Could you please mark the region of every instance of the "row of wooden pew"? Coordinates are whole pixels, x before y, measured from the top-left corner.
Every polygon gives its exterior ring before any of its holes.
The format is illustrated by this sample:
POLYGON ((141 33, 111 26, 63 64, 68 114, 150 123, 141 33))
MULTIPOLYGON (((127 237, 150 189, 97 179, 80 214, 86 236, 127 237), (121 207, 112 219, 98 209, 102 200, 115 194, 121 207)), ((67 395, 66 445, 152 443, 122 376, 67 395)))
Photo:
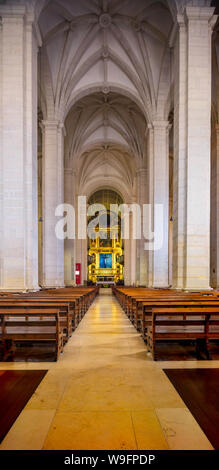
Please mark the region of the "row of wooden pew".
POLYGON ((24 354, 25 358, 29 359, 36 352, 40 357, 40 351, 43 353, 49 351, 49 356, 53 360, 57 360, 64 347, 81 320, 94 299, 98 292, 98 287, 85 287, 81 288, 46 289, 35 292, 23 293, 16 293, 0 292, 0 361, 14 360, 20 352, 20 358, 24 354))
POLYGON ((219 292, 215 291, 189 292, 166 289, 153 289, 125 287, 113 287, 113 293, 117 298, 123 309, 135 327, 141 334, 146 343, 149 352, 151 353, 154 360, 159 358, 158 351, 162 351, 162 345, 166 343, 173 345, 173 342, 186 345, 186 342, 195 346, 195 354, 197 359, 211 359, 212 346, 214 346, 214 352, 219 353, 219 292))

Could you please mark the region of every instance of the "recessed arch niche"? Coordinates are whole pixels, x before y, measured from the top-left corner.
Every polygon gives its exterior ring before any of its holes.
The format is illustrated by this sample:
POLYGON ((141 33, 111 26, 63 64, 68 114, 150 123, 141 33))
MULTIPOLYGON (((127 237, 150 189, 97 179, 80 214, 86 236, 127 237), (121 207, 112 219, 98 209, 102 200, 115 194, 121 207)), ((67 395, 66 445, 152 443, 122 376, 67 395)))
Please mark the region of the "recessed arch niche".
POLYGON ((101 284, 122 284, 124 280, 124 242, 121 236, 121 218, 120 214, 112 211, 112 204, 119 206, 124 203, 121 195, 114 190, 106 188, 95 191, 88 199, 88 207, 92 208, 92 216, 88 217, 88 227, 95 223, 95 227, 88 231, 88 241, 87 245, 88 261, 88 283, 101 284))

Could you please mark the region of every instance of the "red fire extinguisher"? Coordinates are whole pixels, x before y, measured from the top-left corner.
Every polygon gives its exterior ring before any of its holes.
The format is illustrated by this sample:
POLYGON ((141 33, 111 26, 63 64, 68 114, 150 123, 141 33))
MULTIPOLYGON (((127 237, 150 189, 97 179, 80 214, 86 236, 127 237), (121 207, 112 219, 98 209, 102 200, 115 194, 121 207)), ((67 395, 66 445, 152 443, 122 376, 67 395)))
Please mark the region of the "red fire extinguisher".
POLYGON ((76 263, 76 269, 75 273, 76 285, 80 285, 81 283, 81 263, 76 263))

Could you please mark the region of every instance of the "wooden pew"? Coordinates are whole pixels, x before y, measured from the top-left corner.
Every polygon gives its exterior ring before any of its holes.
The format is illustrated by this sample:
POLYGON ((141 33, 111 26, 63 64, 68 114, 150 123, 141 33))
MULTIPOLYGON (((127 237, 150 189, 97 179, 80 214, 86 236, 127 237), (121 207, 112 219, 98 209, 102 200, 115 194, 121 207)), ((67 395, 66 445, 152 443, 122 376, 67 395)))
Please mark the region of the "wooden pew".
MULTIPOLYGON (((30 327, 34 325, 35 328, 35 340, 39 340, 42 335, 41 343, 46 344, 45 327, 49 327, 45 323, 49 321, 47 315, 48 311, 53 312, 57 315, 62 338, 62 347, 60 350, 60 344, 57 342, 56 357, 57 360, 60 351, 68 340, 92 302, 100 289, 89 287, 89 288, 47 289, 35 292, 21 293, 11 293, 5 292, 0 294, 0 319, 3 325, 3 329, 0 324, 1 333, 0 336, 0 359, 8 357, 13 357, 15 349, 15 345, 18 344, 21 338, 19 335, 23 335, 23 342, 30 343, 34 338, 30 334, 30 327), (6 317, 8 322, 13 320, 14 325, 17 329, 13 335, 13 339, 8 337, 4 336, 3 331, 5 331, 6 317), (18 319, 25 314, 25 324, 18 319), (35 315, 35 326, 33 322, 33 315, 35 315), (27 332, 26 337, 24 334, 24 327, 27 332), (10 317, 8 320, 8 313, 10 313, 10 317), (16 323, 16 314, 17 316, 17 326, 16 323)), ((47 340, 54 341, 54 333, 52 337, 47 336, 47 340)), ((50 326, 53 326, 50 321, 50 326)), ((55 337, 60 338, 60 336, 55 337)))
POLYGON ((48 297, 52 297, 70 301, 75 303, 75 314, 79 321, 81 320, 89 307, 93 301, 98 292, 98 288, 73 288, 49 289, 43 290, 38 293, 34 293, 28 294, 32 296, 34 295, 38 297, 39 295, 48 297))
POLYGON ((1 342, 3 346, 3 361, 7 360, 10 357, 14 356, 16 349, 16 345, 24 343, 31 345, 38 343, 49 344, 54 346, 54 360, 56 361, 63 350, 64 344, 64 337, 63 330, 60 323, 59 309, 55 308, 38 309, 34 308, 24 308, 16 306, 12 308, 4 307, 4 313, 0 312, 0 322, 1 328, 0 330, 1 342))
POLYGON ((137 288, 124 288, 121 290, 120 288, 114 290, 115 294, 117 297, 122 307, 132 322, 136 313, 136 307, 138 310, 142 302, 149 300, 154 300, 156 299, 161 300, 161 298, 171 299, 191 299, 195 300, 206 299, 218 300, 218 294, 213 291, 208 291, 200 293, 195 292, 195 293, 170 290, 168 289, 159 290, 155 289, 137 288))
POLYGON ((152 311, 152 320, 151 324, 148 328, 148 339, 147 344, 154 360, 157 360, 157 342, 178 341, 186 341, 191 340, 195 341, 197 357, 200 359, 200 339, 203 343, 203 350, 207 359, 210 359, 210 350, 209 346, 211 341, 219 339, 219 307, 205 307, 203 312, 199 306, 194 307, 182 308, 175 309, 166 307, 154 308, 152 311))
MULTIPOLYGON (((157 289, 135 288, 126 288, 114 288, 114 293, 116 296, 122 307, 138 331, 140 331, 148 347, 151 350, 152 321, 152 314, 155 308, 165 308, 170 313, 170 319, 167 321, 171 321, 171 316, 181 309, 184 313, 183 322, 187 320, 187 313, 193 308, 198 308, 199 312, 199 315, 204 315, 207 310, 210 309, 216 312, 219 307, 219 295, 218 291, 192 292, 177 291, 166 289, 159 290, 157 289)), ((217 332, 215 329, 217 325, 211 322, 212 332, 215 331, 216 338, 217 340, 217 332)), ((187 326, 189 327, 189 323, 187 321, 187 326)))
POLYGON ((7 311, 16 309, 22 309, 28 313, 31 310, 36 312, 40 311, 41 313, 49 309, 53 309, 59 313, 60 325, 63 331, 65 344, 72 335, 72 317, 70 313, 68 303, 61 302, 57 301, 51 301, 31 300, 22 298, 22 299, 18 301, 13 299, 12 300, 8 299, 9 300, 0 301, 0 313, 4 313, 6 308, 7 311))
POLYGON ((129 318, 138 330, 141 330, 140 323, 142 322, 146 307, 151 308, 156 305, 160 306, 163 301, 164 305, 175 303, 182 306, 188 304, 192 304, 197 302, 204 305, 215 305, 219 302, 218 297, 214 292, 200 293, 194 293, 178 291, 168 290, 161 290, 140 289, 137 288, 133 289, 125 289, 125 292, 122 292, 123 298, 122 296, 123 301, 121 303, 122 306, 129 318))
POLYGON ((141 301, 141 310, 136 310, 135 318, 134 323, 138 331, 140 331, 144 339, 146 335, 147 329, 147 321, 150 320, 152 309, 158 307, 170 307, 176 310, 178 307, 184 308, 188 308, 198 306, 202 311, 207 307, 217 307, 219 304, 218 300, 210 299, 212 300, 203 299, 202 297, 194 299, 193 297, 187 298, 183 298, 183 296, 176 298, 164 298, 159 300, 155 299, 156 300, 151 300, 141 301))
POLYGON ((0 297, 0 303, 4 300, 10 300, 28 302, 32 301, 38 303, 44 302, 51 303, 59 303, 59 305, 63 304, 64 308, 68 302, 68 307, 71 317, 72 315, 73 330, 75 329, 89 307, 94 298, 98 292, 98 289, 94 288, 95 289, 89 288, 88 290, 84 288, 80 289, 71 289, 61 289, 43 290, 38 292, 34 292, 14 294, 4 293, 4 299, 0 297))

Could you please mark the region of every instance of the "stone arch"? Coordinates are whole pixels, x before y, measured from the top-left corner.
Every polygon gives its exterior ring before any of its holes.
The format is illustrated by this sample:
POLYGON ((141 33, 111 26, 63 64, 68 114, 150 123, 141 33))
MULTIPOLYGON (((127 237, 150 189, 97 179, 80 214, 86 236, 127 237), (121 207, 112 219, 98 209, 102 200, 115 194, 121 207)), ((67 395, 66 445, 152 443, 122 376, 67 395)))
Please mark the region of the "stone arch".
POLYGON ((119 94, 128 98, 136 104, 144 115, 148 122, 151 122, 151 117, 137 96, 128 89, 115 84, 110 83, 106 89, 101 83, 99 84, 95 84, 88 86, 90 87, 83 88, 79 90, 73 95, 71 100, 68 105, 63 116, 64 120, 65 120, 72 107, 79 101, 83 98, 93 94, 101 92, 107 95, 112 92, 119 94))
POLYGON ((85 195, 86 195, 88 200, 91 197, 93 193, 99 190, 109 189, 119 194, 125 203, 131 203, 130 196, 128 192, 126 187, 124 187, 121 183, 119 186, 119 182, 118 182, 114 180, 111 182, 104 182, 99 180, 99 182, 97 179, 96 183, 92 183, 87 185, 84 189, 85 195))

